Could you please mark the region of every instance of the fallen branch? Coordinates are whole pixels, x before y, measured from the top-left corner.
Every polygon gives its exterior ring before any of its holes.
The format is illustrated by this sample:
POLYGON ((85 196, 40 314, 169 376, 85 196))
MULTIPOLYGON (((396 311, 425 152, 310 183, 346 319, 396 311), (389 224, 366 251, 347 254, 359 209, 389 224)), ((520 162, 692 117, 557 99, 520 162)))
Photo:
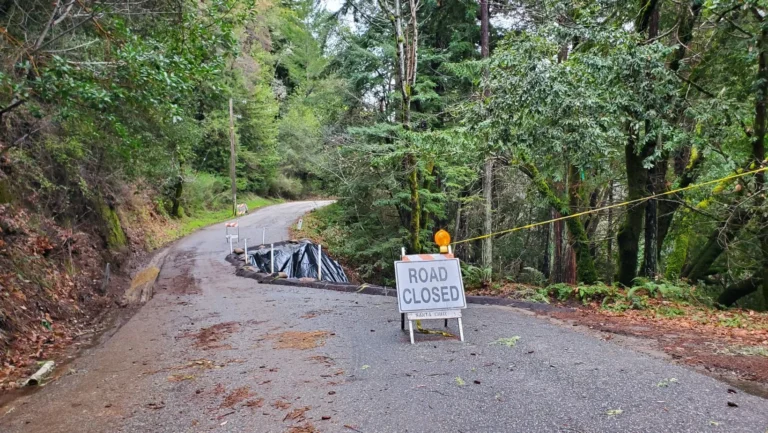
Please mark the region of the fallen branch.
POLYGON ((43 378, 52 372, 55 364, 54 361, 46 361, 38 371, 31 376, 24 382, 24 386, 33 386, 37 385, 42 382, 43 378))

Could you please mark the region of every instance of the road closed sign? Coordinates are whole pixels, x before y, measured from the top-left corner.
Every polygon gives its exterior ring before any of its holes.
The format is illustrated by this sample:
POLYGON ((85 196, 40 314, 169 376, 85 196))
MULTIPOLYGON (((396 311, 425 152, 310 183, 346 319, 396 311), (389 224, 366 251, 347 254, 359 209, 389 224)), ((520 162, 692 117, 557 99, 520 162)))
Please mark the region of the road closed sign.
POLYGON ((399 311, 403 313, 434 310, 442 310, 466 308, 466 302, 459 260, 446 258, 446 259, 419 261, 404 260, 395 262, 396 281, 399 311))

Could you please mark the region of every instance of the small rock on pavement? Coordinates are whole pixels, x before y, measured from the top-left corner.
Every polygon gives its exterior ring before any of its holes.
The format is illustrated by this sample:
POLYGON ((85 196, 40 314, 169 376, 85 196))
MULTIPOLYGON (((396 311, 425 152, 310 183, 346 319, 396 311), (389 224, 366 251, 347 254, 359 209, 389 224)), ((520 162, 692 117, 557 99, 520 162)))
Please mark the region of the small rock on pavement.
POLYGON ((321 419, 324 420, 330 420, 331 418, 331 416, 329 416, 325 415, 327 416, 322 416, 321 419))

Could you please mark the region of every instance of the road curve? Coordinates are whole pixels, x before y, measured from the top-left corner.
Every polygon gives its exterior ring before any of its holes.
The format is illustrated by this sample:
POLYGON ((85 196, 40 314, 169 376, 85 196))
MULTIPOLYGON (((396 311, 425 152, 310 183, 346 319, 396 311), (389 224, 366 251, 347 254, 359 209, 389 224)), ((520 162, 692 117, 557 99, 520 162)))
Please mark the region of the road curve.
MULTIPOLYGON (((726 384, 693 371, 512 308, 472 305, 464 312, 466 343, 436 335, 417 335, 417 344, 412 346, 401 329, 394 298, 261 284, 234 275, 234 268, 223 260, 227 250, 222 224, 193 233, 174 245, 160 275, 156 296, 112 336, 71 364, 71 373, 50 384, 43 391, 17 400, 0 411, 0 432, 291 432, 395 433, 400 432, 765 432, 768 425, 768 401, 739 391, 733 394, 726 384), (513 347, 491 343, 515 336, 521 337, 513 347)), ((261 240, 261 226, 268 226, 267 243, 287 238, 287 227, 303 213, 327 202, 295 202, 263 208, 240 220, 241 235, 261 240)), ((448 331, 457 333, 454 323, 448 331)))

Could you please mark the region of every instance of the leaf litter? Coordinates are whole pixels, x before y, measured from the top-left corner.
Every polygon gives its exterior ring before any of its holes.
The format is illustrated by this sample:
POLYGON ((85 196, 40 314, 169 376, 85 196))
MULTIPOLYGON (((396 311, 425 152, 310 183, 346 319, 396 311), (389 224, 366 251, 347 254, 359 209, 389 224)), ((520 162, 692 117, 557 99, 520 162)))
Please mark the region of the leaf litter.
POLYGON ((277 334, 272 334, 267 336, 266 339, 274 340, 274 349, 291 349, 306 350, 322 346, 325 344, 326 338, 331 334, 327 331, 321 331, 288 331, 277 334))

